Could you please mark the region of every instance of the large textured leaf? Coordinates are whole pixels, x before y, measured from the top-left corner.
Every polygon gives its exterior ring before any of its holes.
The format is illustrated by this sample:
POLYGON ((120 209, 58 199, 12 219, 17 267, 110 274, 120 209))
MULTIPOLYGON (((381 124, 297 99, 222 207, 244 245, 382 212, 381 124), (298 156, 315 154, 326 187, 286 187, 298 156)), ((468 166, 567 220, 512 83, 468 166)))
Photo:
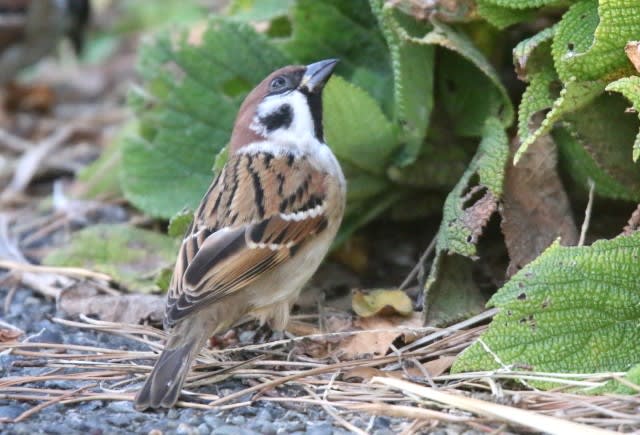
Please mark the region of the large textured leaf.
POLYGON ((495 211, 502 194, 505 166, 508 156, 508 139, 500 120, 490 117, 486 122, 482 139, 476 155, 457 184, 448 196, 444 205, 442 222, 437 236, 436 255, 425 288, 425 301, 424 314, 425 322, 431 324, 439 324, 451 321, 462 313, 467 314, 480 309, 483 300, 471 278, 470 259, 476 255, 476 244, 485 226, 495 211))
POLYGON ((324 120, 326 127, 325 137, 327 142, 342 163, 348 164, 347 168, 355 168, 370 174, 383 175, 397 144, 392 125, 383 113, 376 101, 363 90, 347 82, 339 77, 334 77, 328 83, 324 92, 324 120))
POLYGON ((339 57, 341 61, 337 71, 351 82, 365 90, 379 102, 387 114, 391 113, 392 85, 389 52, 385 46, 384 39, 366 0, 351 0, 347 2, 339 0, 322 1, 308 0, 297 0, 291 13, 292 31, 291 38, 285 40, 282 47, 297 62, 307 63, 317 61, 318 59, 339 57))
POLYGON ((633 67, 628 61, 624 52, 626 43, 640 34, 640 3, 636 0, 582 0, 571 7, 563 17, 558 27, 553 44, 553 53, 556 69, 563 82, 567 82, 573 76, 579 81, 614 79, 633 73, 633 67))
MULTIPOLYGON (((536 10, 529 8, 515 9, 501 5, 500 5, 492 0, 477 0, 477 13, 484 19, 497 28, 502 29, 517 23, 530 20, 535 14, 536 10)), ((518 6, 521 2, 511 2, 518 6)))
POLYGON ((571 135, 561 133, 556 135, 564 159, 571 169, 570 175, 586 186, 589 178, 594 179, 596 192, 608 197, 640 201, 640 166, 630 158, 629 153, 640 125, 636 115, 624 112, 628 104, 621 96, 616 94, 604 95, 596 99, 592 104, 567 116, 563 126, 571 135))
POLYGON ((173 266, 178 247, 175 240, 159 233, 122 225, 95 225, 79 231, 73 234, 69 243, 63 247, 53 251, 44 258, 43 263, 49 265, 71 267, 82 267, 108 274, 121 284, 135 291, 146 291, 157 290, 154 280, 155 276, 164 268, 173 266))
POLYGON ((543 6, 556 4, 561 2, 563 0, 482 0, 483 2, 507 8, 518 9, 523 9, 539 7, 543 6))
POLYGON ((548 70, 539 74, 536 81, 532 81, 522 101, 518 132, 521 136, 521 143, 514 157, 515 164, 532 144, 543 135, 548 133, 558 121, 569 114, 589 104, 604 90, 606 83, 602 81, 592 81, 578 82, 572 78, 560 92, 558 97, 553 103, 545 118, 537 129, 532 132, 527 132, 528 121, 535 112, 545 108, 548 98, 544 95, 549 93, 553 83, 555 73, 548 70), (535 99, 534 106, 529 106, 529 98, 535 99), (527 100, 523 100, 526 95, 527 100))
MULTIPOLYGON (((634 71, 623 50, 627 42, 640 32, 640 3, 635 0, 609 0, 597 2, 596 0, 582 0, 571 6, 558 25, 554 27, 554 35, 552 45, 552 53, 555 71, 563 86, 562 90, 539 128, 530 134, 524 135, 526 121, 520 117, 519 128, 521 144, 514 158, 516 162, 534 141, 551 130, 555 123, 563 119, 569 114, 589 104, 602 93, 610 80, 622 77, 634 71)), ((544 98, 544 85, 541 76, 537 82, 531 84, 528 97, 534 96, 538 99, 544 98)), ((545 80, 551 79, 548 73, 545 80)), ((525 110, 521 107, 520 113, 525 110)))
POLYGON ((421 43, 438 45, 452 51, 443 53, 438 66, 441 71, 438 86, 443 98, 443 104, 449 113, 455 124, 457 133, 462 135, 481 136, 487 119, 491 117, 498 119, 503 126, 507 127, 512 123, 514 113, 512 104, 507 92, 493 67, 466 34, 443 23, 432 21, 434 26, 433 30, 423 37, 414 41, 421 43), (455 75, 449 72, 456 71, 455 75))
POLYGON ((640 321, 640 233, 605 241, 599 241, 588 247, 562 247, 556 242, 539 257, 518 273, 493 296, 488 304, 501 308, 489 328, 481 338, 491 354, 480 343, 476 343, 466 350, 452 367, 455 372, 497 369, 501 367, 496 355, 502 364, 515 365, 537 371, 588 373, 592 372, 625 371, 640 361, 640 342, 638 338, 640 321))
POLYGON ((213 176, 211 169, 216 155, 228 140, 237 110, 246 92, 273 70, 288 63, 287 58, 264 38, 246 25, 212 19, 200 41, 190 42, 187 34, 174 35, 166 33, 147 43, 142 48, 139 68, 145 82, 145 88, 133 96, 135 106, 139 107, 140 135, 129 137, 124 146, 121 182, 126 196, 132 203, 153 216, 169 218, 185 207, 195 208, 213 176))
POLYGON ((394 80, 394 104, 395 120, 401 127, 406 145, 401 156, 397 159, 397 163, 401 166, 413 163, 419 154, 425 138, 433 105, 434 47, 417 43, 405 36, 410 35, 422 35, 431 30, 429 26, 403 14, 390 3, 385 3, 381 0, 371 0, 371 8, 377 16, 386 39, 391 56, 394 80))
MULTIPOLYGON (((613 91, 621 93, 623 95, 632 103, 633 109, 640 118, 640 77, 636 76, 622 78, 609 84, 606 89, 608 91, 613 91)), ((640 130, 639 130, 633 146, 633 162, 637 161, 640 156, 640 130)))
POLYGON ((293 4, 295 0, 233 0, 229 6, 228 11, 231 16, 235 19, 246 21, 266 21, 286 15, 293 4))

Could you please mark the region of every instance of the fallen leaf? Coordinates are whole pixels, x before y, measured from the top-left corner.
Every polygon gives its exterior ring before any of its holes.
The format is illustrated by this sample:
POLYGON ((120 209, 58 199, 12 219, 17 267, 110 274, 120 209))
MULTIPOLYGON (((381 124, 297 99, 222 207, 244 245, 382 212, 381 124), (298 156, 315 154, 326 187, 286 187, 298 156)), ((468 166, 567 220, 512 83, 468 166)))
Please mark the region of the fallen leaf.
POLYGON ((173 266, 178 245, 176 240, 159 233, 130 226, 126 224, 100 224, 87 227, 72 234, 71 239, 67 244, 50 252, 42 261, 46 265, 69 267, 80 267, 108 274, 120 284, 132 290, 140 292, 152 292, 158 289, 155 278, 162 269, 173 266))
MULTIPOLYGON (((510 159, 506 169, 501 226, 510 260, 506 276, 511 276, 539 255, 555 240, 560 237, 563 245, 575 245, 578 239, 578 232, 573 217, 568 197, 557 171, 557 147, 550 135, 543 135, 529 147, 529 151, 522 156, 517 165, 513 165, 510 159)), ((512 144, 512 151, 516 148, 512 144)))
POLYGON ((449 369, 453 364, 457 357, 455 356, 441 356, 440 358, 426 362, 423 366, 431 377, 435 377, 439 376, 449 369))
POLYGON ((353 359, 360 358, 367 355, 372 356, 376 356, 385 355, 393 342, 402 337, 406 343, 413 341, 418 338, 419 334, 410 332, 410 328, 420 328, 422 325, 421 313, 415 311, 410 317, 394 316, 386 317, 376 316, 360 318, 356 319, 353 325, 354 329, 364 331, 349 337, 340 343, 339 349, 341 359, 353 359))
POLYGON ((625 52, 627 56, 638 72, 640 72, 640 41, 629 41, 625 47, 625 52))
POLYGON ((70 316, 82 314, 98 316, 99 319, 106 321, 134 324, 138 324, 145 320, 160 322, 164 314, 164 297, 158 295, 142 294, 123 294, 117 295, 105 294, 92 287, 77 285, 63 290, 57 299, 57 308, 70 316))
POLYGON ((16 342, 17 338, 24 334, 24 332, 17 328, 0 328, 0 343, 7 343, 16 342))
POLYGON ((352 307, 355 313, 361 317, 368 317, 376 315, 389 316, 387 315, 399 314, 407 317, 413 313, 413 305, 411 300, 403 290, 390 290, 378 289, 365 293, 358 290, 354 291, 352 299, 352 307))

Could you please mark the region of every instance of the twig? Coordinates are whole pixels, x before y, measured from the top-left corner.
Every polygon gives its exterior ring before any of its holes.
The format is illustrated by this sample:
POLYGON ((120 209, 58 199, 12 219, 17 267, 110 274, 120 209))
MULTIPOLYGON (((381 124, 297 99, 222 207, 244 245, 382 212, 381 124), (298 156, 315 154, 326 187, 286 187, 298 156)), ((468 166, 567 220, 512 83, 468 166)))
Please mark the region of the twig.
POLYGON ((44 159, 71 137, 76 130, 75 125, 68 125, 59 129, 43 141, 27 150, 21 157, 15 170, 13 179, 0 196, 0 198, 7 199, 23 192, 37 172, 43 159, 44 159))
POLYGON ((0 268, 22 272, 41 273, 65 275, 84 278, 91 278, 111 282, 112 278, 106 274, 86 269, 73 267, 55 267, 36 265, 12 261, 0 260, 0 268))
POLYGON ((432 239, 428 246, 423 253, 417 263, 399 287, 400 291, 406 289, 411 282, 415 279, 419 272, 424 266, 425 261, 435 248, 437 240, 437 235, 432 238, 432 239))
POLYGON ((386 415, 394 417, 426 419, 433 419, 451 422, 465 422, 470 420, 470 417, 458 416, 438 411, 413 406, 399 405, 393 405, 378 403, 371 403, 369 404, 354 404, 344 405, 345 408, 355 410, 369 412, 378 415, 386 415))
POLYGON ((469 411, 480 415, 505 421, 509 423, 522 425, 539 431, 556 435, 573 434, 596 435, 610 435, 615 433, 610 431, 572 422, 530 411, 454 394, 422 386, 406 381, 390 378, 374 377, 370 382, 384 385, 414 394, 420 397, 469 411))
POLYGON ((27 151, 32 145, 31 143, 17 136, 11 134, 4 129, 0 128, 0 144, 9 149, 15 152, 20 153, 27 151))
POLYGON ((583 246, 585 241, 587 231, 589 227, 592 211, 594 195, 595 183, 590 177, 588 180, 589 188, 589 193, 587 206, 585 210, 585 217, 581 228, 580 237, 578 242, 578 246, 583 246))
POLYGON ((406 345, 400 349, 401 352, 405 352, 409 350, 414 349, 425 344, 455 332, 491 318, 498 312, 498 308, 493 308, 470 318, 426 336, 406 345))

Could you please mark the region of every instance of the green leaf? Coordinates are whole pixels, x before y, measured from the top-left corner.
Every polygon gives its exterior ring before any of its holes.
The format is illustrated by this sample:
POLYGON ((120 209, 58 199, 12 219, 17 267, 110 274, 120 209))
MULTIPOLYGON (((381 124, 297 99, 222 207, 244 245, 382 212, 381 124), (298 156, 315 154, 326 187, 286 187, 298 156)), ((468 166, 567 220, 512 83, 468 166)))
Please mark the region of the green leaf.
POLYGON ((389 48, 393 70, 395 123, 401 126, 403 134, 402 141, 406 143, 401 157, 398 162, 399 166, 404 166, 415 161, 422 147, 426 135, 430 117, 433 107, 434 47, 418 43, 403 36, 409 34, 413 35, 424 34, 430 30, 429 26, 403 14, 389 3, 385 3, 380 0, 371 0, 371 6, 378 19, 389 48))
POLYGON ((491 298, 488 304, 501 309, 481 338, 491 354, 479 343, 475 343, 460 356, 452 368, 454 372, 491 370, 501 368, 501 364, 522 366, 535 371, 584 373, 616 371, 626 371, 640 360, 640 342, 637 338, 640 323, 640 232, 627 236, 621 236, 612 240, 599 241, 588 247, 562 247, 556 242, 535 260, 520 271, 491 298))
POLYGON ((383 175, 397 144, 391 124, 385 116, 376 101, 363 90, 347 82, 342 78, 335 76, 327 83, 323 96, 324 104, 323 115, 326 141, 341 162, 359 170, 372 174, 383 175))
POLYGON ((122 197, 122 192, 119 180, 119 175, 121 170, 122 156, 122 142, 124 135, 135 129, 136 122, 132 121, 124 126, 118 134, 118 137, 107 146, 99 158, 81 170, 77 175, 75 186, 74 190, 83 198, 95 198, 99 196, 113 196, 122 197))
POLYGON ((509 152, 508 139, 500 120, 490 117, 486 122, 482 139, 476 154, 458 183, 447 197, 443 211, 443 217, 437 237, 435 258, 425 288, 425 297, 424 318, 427 323, 434 324, 455 319, 460 312, 468 313, 479 309, 481 298, 472 280, 463 278, 463 270, 468 278, 471 273, 469 262, 476 254, 476 243, 489 219, 496 210, 502 194, 505 167, 509 152), (447 273, 457 273, 453 270, 458 270, 461 274, 460 280, 452 282, 447 273), (437 308, 432 313, 431 307, 437 308))
MULTIPOLYGON (((476 254, 475 242, 485 222, 469 218, 469 212, 474 213, 479 210, 473 210, 473 206, 479 203, 472 200, 481 193, 492 197, 495 201, 501 197, 503 184, 505 166, 508 154, 508 138, 499 120, 490 117, 486 123, 484 134, 475 157, 457 184, 448 196, 444 206, 442 223, 438 233, 437 252, 444 251, 471 257, 476 254), (477 183, 473 182, 473 177, 477 177, 477 183)), ((489 218, 482 213, 483 218, 489 218)))
POLYGON ((438 66, 442 71, 440 75, 439 89, 443 94, 443 102, 456 124, 458 134, 480 136, 486 120, 490 117, 496 117, 505 128, 513 122, 514 110, 510 99, 496 71, 467 35, 443 23, 432 20, 434 29, 421 38, 416 38, 406 34, 404 37, 418 44, 438 45, 458 54, 454 57, 453 53, 443 53, 438 66), (477 75, 478 69, 483 75, 477 75), (450 73, 455 70, 455 74, 450 73))
POLYGON ((562 0, 483 0, 484 3, 492 4, 498 6, 506 8, 519 9, 536 8, 544 6, 557 4, 562 2, 562 0))
POLYGON ((337 68, 337 73, 359 87, 365 90, 379 102, 385 113, 390 113, 391 105, 392 84, 389 54, 378 26, 366 0, 351 0, 347 2, 340 0, 323 1, 307 0, 297 0, 291 14, 293 32, 291 38, 283 42, 283 48, 296 61, 306 64, 325 58, 340 58, 341 61, 337 68))
POLYGON ((295 2, 295 0, 233 0, 229 6, 227 12, 232 18, 244 21, 270 21, 276 18, 287 15, 291 7, 295 2))
POLYGON ((629 152, 640 125, 637 117, 625 112, 627 104, 623 97, 615 94, 603 94, 591 104, 576 112, 566 116, 564 127, 570 134, 555 134, 559 139, 559 144, 563 160, 569 164, 571 175, 585 186, 588 178, 595 180, 595 189, 600 195, 616 198, 632 200, 640 200, 640 167, 629 158, 629 152))
MULTIPOLYGON (((634 112, 640 117, 640 77, 636 76, 632 76, 630 77, 625 77, 609 84, 606 88, 607 91, 611 91, 618 92, 625 96, 632 104, 634 112)), ((639 130, 634 142, 633 149, 633 161, 636 162, 640 156, 640 130, 639 130)))
POLYGON ((542 132, 532 132, 532 122, 534 115, 553 106, 554 100, 558 95, 553 94, 553 85, 558 83, 558 78, 553 68, 552 64, 548 64, 547 68, 536 72, 532 74, 530 82, 522 96, 520 104, 518 108, 518 136, 522 142, 526 144, 527 148, 535 142, 531 137, 535 135, 536 139, 542 136, 542 132))
POLYGON ((184 236, 190 226, 194 216, 193 210, 185 209, 173 216, 170 220, 167 232, 168 235, 175 238, 184 236))
POLYGON ((136 94, 135 103, 140 121, 139 136, 131 136, 124 144, 121 183, 127 199, 147 213, 156 217, 170 218, 185 207, 194 209, 197 205, 213 177, 211 169, 215 158, 228 141, 236 113, 245 94, 272 71, 291 62, 264 37, 246 25, 213 18, 209 23, 200 43, 196 45, 188 44, 186 33, 174 34, 164 33, 142 46, 139 68, 145 84, 144 90, 136 94))
POLYGON ((556 68, 560 77, 565 84, 573 76, 579 81, 599 80, 619 78, 634 73, 632 65, 628 62, 624 50, 626 43, 640 34, 640 3, 636 0, 605 0, 598 2, 594 0, 582 0, 573 5, 564 15, 558 26, 552 49, 556 68))
POLYGON ((531 20, 537 11, 534 9, 513 9, 508 7, 497 5, 493 0, 477 0, 477 12, 480 16, 491 24, 499 29, 503 29, 514 24, 531 20))
POLYGON ((608 382, 602 387, 589 392, 596 394, 608 393, 619 394, 637 394, 640 387, 640 364, 637 364, 630 369, 629 369, 624 378, 625 383, 618 381, 620 380, 615 379, 608 382), (637 387, 634 388, 628 385, 627 383, 633 384, 637 387))
POLYGON ((44 258, 43 263, 47 265, 69 267, 81 267, 108 274, 120 283, 132 290, 147 292, 157 290, 154 280, 155 276, 163 268, 173 265, 177 250, 177 245, 173 238, 150 231, 132 227, 124 224, 114 225, 101 224, 86 228, 72 234, 70 242, 66 245, 51 252, 44 258))
POLYGON ((556 24, 544 29, 533 36, 519 42, 513 50, 513 61, 518 77, 522 80, 529 81, 528 76, 543 70, 547 70, 553 67, 553 60, 551 56, 551 43, 556 31, 556 24))
MULTIPOLYGON (((523 116, 520 120, 519 125, 519 131, 521 143, 514 156, 514 164, 517 164, 522 155, 527 151, 528 147, 536 141, 541 136, 550 132, 554 125, 568 114, 573 112, 591 103, 596 97, 602 93, 605 87, 605 82, 600 81, 586 82, 578 82, 572 78, 566 83, 564 88, 560 91, 559 96, 553 103, 550 110, 538 129, 529 133, 528 128, 525 131, 525 121, 528 124, 527 114, 530 118, 534 113, 525 113, 532 110, 531 106, 523 108, 523 116)), ((550 86, 553 82, 550 74, 546 73, 540 77, 540 82, 536 83, 530 94, 525 96, 529 97, 532 95, 544 101, 544 96, 540 97, 540 94, 545 92, 544 86, 550 86)), ((533 104, 542 104, 537 102, 533 104)), ((523 104, 526 104, 523 99, 523 104)))

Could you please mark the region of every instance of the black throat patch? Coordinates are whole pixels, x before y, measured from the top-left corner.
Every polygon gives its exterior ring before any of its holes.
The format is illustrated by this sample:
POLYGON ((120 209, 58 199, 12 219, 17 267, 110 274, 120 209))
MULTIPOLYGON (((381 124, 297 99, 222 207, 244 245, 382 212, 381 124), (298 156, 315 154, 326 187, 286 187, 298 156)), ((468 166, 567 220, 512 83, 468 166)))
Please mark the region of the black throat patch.
POLYGON ((322 104, 322 94, 315 92, 304 92, 307 99, 313 122, 314 126, 314 131, 316 139, 323 143, 324 142, 323 131, 323 124, 322 113, 323 109, 322 104))
POLYGON ((293 120, 293 110, 289 104, 284 104, 275 111, 266 116, 260 118, 260 121, 265 127, 268 132, 271 132, 280 128, 288 128, 291 124, 293 120))

